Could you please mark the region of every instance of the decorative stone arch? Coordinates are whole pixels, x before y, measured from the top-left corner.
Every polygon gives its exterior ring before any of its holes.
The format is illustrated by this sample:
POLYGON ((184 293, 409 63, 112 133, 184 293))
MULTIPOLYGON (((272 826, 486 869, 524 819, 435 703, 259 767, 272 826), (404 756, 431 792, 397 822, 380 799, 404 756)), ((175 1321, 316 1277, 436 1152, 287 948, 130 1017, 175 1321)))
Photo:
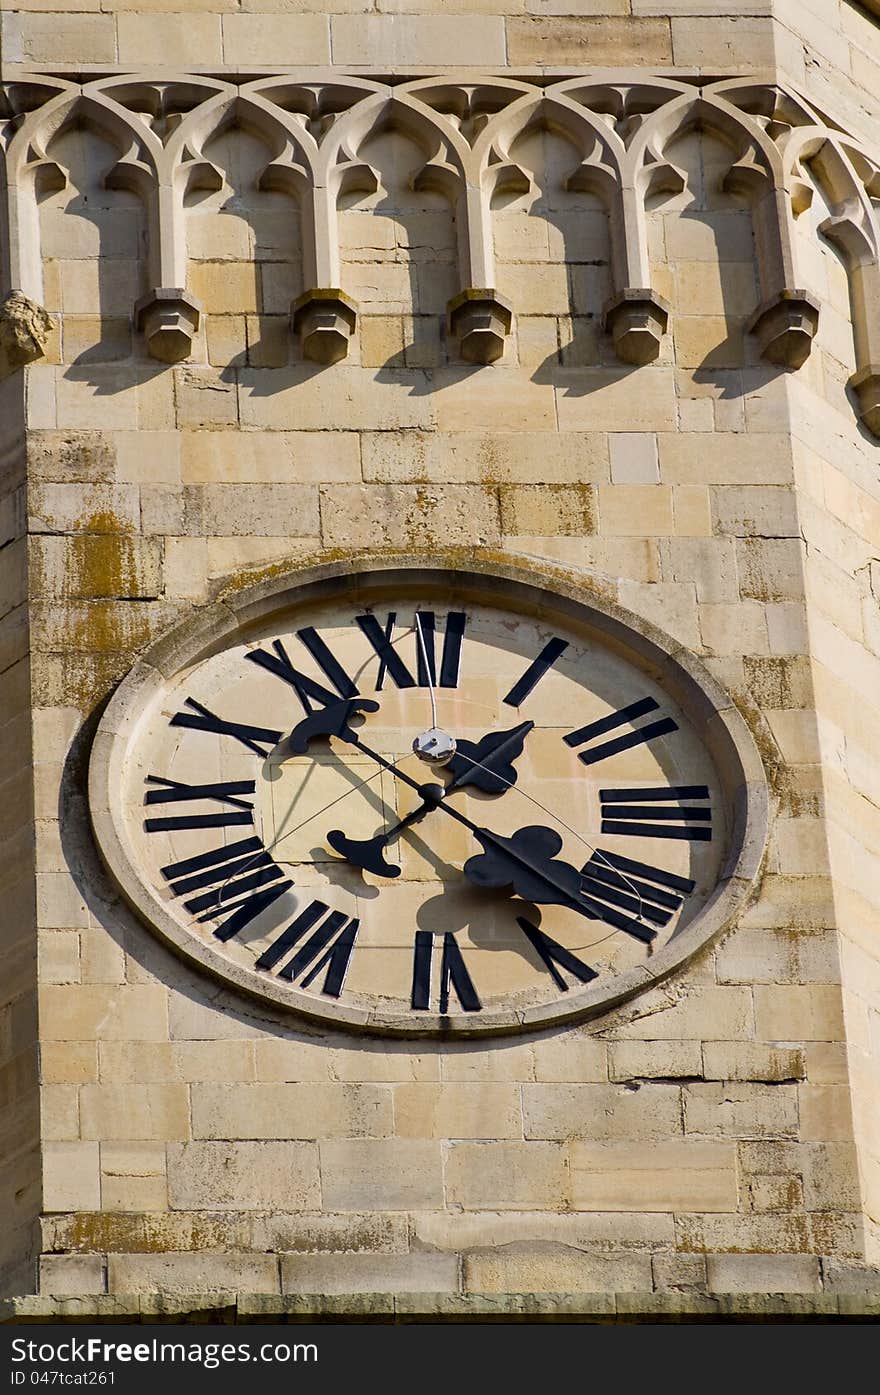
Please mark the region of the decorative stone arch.
POLYGON ((649 193, 675 186, 677 173, 665 154, 671 144, 689 131, 706 131, 731 149, 734 158, 722 184, 725 190, 742 196, 750 205, 761 300, 747 327, 756 337, 763 357, 775 364, 799 368, 808 357, 818 326, 819 305, 805 289, 798 288, 789 202, 785 194, 784 169, 779 150, 764 129, 723 96, 724 84, 717 84, 700 92, 688 91, 648 117, 627 152, 626 181, 636 189, 638 210, 649 193))

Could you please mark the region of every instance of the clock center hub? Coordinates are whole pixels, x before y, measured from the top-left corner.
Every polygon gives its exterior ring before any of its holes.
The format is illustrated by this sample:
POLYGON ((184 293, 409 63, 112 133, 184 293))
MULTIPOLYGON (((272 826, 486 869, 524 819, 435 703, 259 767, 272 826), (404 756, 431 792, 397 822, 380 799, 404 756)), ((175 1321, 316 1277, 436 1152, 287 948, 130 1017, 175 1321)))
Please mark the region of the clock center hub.
POLYGON ((432 728, 418 735, 413 742, 413 750, 420 759, 432 765, 443 765, 449 762, 456 753, 456 739, 439 728, 432 728))

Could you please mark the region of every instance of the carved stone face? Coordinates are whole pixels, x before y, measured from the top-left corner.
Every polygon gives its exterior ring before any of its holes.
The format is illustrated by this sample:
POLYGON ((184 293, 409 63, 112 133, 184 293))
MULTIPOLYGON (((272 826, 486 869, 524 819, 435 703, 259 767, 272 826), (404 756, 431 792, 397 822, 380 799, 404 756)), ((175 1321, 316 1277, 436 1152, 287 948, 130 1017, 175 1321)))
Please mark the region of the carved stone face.
POLYGON ((186 955, 266 1001, 346 1025, 402 1033, 498 1031, 595 1011, 665 974, 718 927, 721 901, 730 909, 747 884, 731 876, 742 848, 747 783, 725 721, 671 659, 609 617, 535 590, 421 573, 393 573, 286 594, 259 616, 183 646, 127 681, 109 710, 93 757, 92 792, 96 833, 110 869, 141 916, 186 955), (437 742, 445 762, 426 759, 437 742))

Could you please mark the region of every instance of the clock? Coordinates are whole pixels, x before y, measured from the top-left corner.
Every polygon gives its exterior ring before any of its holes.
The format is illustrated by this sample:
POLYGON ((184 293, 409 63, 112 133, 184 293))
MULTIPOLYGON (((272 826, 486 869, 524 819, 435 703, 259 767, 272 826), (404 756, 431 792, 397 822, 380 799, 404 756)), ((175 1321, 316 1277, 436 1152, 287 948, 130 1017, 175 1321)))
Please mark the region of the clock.
POLYGON ((597 1014, 678 968, 727 923, 746 899, 759 866, 766 821, 766 793, 759 756, 735 707, 696 660, 644 623, 554 575, 531 576, 501 564, 473 571, 397 561, 321 569, 226 597, 153 646, 122 683, 100 723, 90 763, 90 806, 96 841, 116 885, 142 921, 185 957, 266 1005, 349 1028, 403 1035, 509 1032, 597 1014))

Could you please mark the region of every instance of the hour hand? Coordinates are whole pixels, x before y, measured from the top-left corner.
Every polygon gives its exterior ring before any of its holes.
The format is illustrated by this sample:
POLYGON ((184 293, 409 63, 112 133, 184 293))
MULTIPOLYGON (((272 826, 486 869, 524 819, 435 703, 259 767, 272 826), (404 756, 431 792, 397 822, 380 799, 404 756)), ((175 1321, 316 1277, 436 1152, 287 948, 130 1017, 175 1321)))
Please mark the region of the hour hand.
POLYGON ((313 711, 294 728, 288 739, 288 747, 292 754, 306 754, 312 741, 320 737, 334 735, 352 744, 357 744, 357 737, 348 725, 349 719, 358 712, 377 712, 380 706, 376 701, 362 698, 341 700, 313 711))
POLYGON ((461 739, 457 741, 455 754, 445 767, 454 777, 446 792, 469 784, 488 794, 500 794, 516 783, 517 775, 513 762, 523 751, 525 738, 534 726, 534 722, 527 721, 510 730, 490 733, 476 743, 461 739))

